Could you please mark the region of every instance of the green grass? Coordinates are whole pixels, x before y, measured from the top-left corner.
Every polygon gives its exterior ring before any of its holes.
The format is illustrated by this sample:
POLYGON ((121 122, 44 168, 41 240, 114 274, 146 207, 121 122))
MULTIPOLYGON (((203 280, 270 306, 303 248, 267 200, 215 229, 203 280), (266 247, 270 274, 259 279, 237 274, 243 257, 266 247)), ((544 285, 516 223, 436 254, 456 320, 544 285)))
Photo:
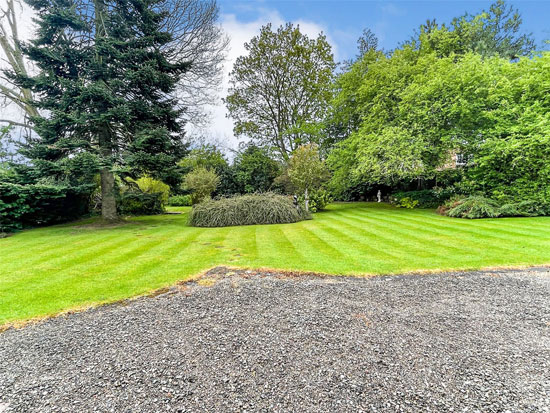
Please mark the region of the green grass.
MULTIPOLYGON (((425 270, 471 269, 493 266, 516 266, 550 264, 550 217, 472 220, 454 219, 440 216, 431 210, 404 210, 381 204, 334 204, 325 212, 315 214, 314 219, 293 224, 214 228, 194 228, 186 225, 187 214, 138 217, 121 226, 106 228, 88 226, 93 220, 25 231, 0 241, 0 324, 53 314, 64 310, 117 300, 144 293, 170 284, 217 265, 248 267, 264 267, 341 274, 372 274, 395 273, 425 270)), ((189 208, 172 208, 186 212, 189 208)))

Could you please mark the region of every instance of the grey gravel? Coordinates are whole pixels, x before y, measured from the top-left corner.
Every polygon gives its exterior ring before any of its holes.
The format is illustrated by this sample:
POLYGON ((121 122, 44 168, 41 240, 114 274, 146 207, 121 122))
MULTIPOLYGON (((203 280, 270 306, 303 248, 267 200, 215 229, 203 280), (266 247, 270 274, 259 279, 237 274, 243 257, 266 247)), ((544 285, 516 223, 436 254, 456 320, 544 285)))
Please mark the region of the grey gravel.
POLYGON ((272 412, 550 412, 550 272, 546 269, 373 277, 369 278, 296 276, 216 268, 202 282, 186 284, 158 296, 144 298, 61 317, 0 334, 0 412, 272 412))

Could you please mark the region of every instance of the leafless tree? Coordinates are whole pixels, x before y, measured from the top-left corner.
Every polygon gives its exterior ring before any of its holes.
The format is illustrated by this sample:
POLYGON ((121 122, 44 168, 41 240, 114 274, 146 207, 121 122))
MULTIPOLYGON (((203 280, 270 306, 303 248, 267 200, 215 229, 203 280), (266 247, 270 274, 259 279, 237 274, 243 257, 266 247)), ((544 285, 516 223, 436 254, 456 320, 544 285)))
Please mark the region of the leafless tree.
MULTIPOLYGON (((28 63, 25 59, 21 46, 21 41, 18 21, 23 10, 23 6, 19 0, 0 0, 0 52, 1 65, 4 69, 8 69, 17 75, 25 76, 29 74, 28 63)), ((0 115, 0 125, 7 125, 29 129, 30 127, 29 118, 40 115, 37 110, 32 104, 32 92, 28 89, 22 88, 14 84, 4 71, 0 71, 0 107, 2 110, 2 115, 0 115)))
POLYGON ((217 103, 217 93, 221 84, 223 65, 229 40, 218 23, 219 9, 215 0, 165 0, 159 5, 166 13, 165 28, 173 37, 173 41, 168 45, 169 55, 174 61, 186 61, 192 63, 191 68, 183 77, 178 89, 178 97, 182 106, 186 107, 186 120, 197 126, 202 126, 208 119, 208 114, 204 111, 205 105, 217 103))

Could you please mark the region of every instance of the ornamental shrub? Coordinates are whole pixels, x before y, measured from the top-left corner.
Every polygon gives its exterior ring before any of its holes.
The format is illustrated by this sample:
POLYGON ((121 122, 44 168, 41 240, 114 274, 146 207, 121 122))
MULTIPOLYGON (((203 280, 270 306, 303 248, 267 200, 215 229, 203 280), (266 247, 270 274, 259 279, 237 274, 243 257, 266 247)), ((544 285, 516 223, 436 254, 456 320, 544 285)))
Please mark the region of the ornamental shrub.
POLYGON ((214 171, 203 167, 199 167, 184 176, 184 188, 187 190, 192 192, 191 196, 193 205, 209 199, 220 183, 220 178, 214 171))
MULTIPOLYGON (((324 189, 320 189, 313 191, 308 195, 309 199, 309 212, 317 212, 325 209, 327 205, 333 201, 333 198, 330 192, 324 189)), ((301 195, 298 199, 303 206, 305 202, 304 195, 301 195)))
POLYGON ((162 181, 154 179, 149 176, 145 175, 135 180, 131 178, 126 178, 126 182, 136 185, 139 190, 144 193, 149 194, 153 194, 157 193, 160 194, 163 204, 165 204, 168 200, 170 191, 170 187, 162 181))
POLYGON ((433 188, 435 189, 412 191, 394 193, 391 198, 393 203, 400 207, 404 198, 408 198, 407 204, 413 203, 417 200, 415 207, 424 208, 437 208, 451 198, 453 192, 452 189, 447 189, 433 188))
POLYGON ((518 208, 518 204, 516 203, 509 203, 502 205, 499 209, 499 216, 502 217, 512 217, 525 216, 529 216, 527 213, 527 215, 522 211, 518 208))
POLYGON ((168 198, 168 200, 167 205, 172 206, 191 206, 192 202, 191 195, 175 195, 168 198))
POLYGON ((265 224, 292 223, 308 219, 310 219, 310 215, 299 205, 294 205, 293 200, 289 197, 270 193, 262 194, 251 194, 207 201, 194 205, 189 217, 189 221, 190 225, 200 227, 216 227, 265 224))
POLYGON ((509 202, 501 205, 498 201, 480 196, 461 197, 454 197, 438 208, 438 212, 443 215, 462 218, 484 218, 507 217, 521 217, 544 216, 550 215, 550 202, 543 197, 516 202, 509 202))
POLYGON ((470 219, 487 218, 495 218, 500 216, 499 207, 498 203, 496 201, 480 196, 469 196, 471 197, 462 198, 457 200, 453 200, 450 208, 446 211, 446 215, 457 218, 466 218, 470 219))
POLYGON ((419 201, 418 200, 414 200, 408 197, 405 197, 400 199, 396 206, 400 208, 404 208, 411 209, 416 208, 419 203, 419 201))
POLYGON ((152 193, 146 193, 138 191, 126 191, 120 195, 120 198, 118 204, 119 213, 122 215, 151 215, 162 214, 164 210, 163 194, 158 192, 152 193))
POLYGON ((533 199, 531 200, 527 200, 515 203, 508 203, 501 206, 499 210, 501 216, 509 217, 518 216, 545 216, 550 215, 550 203, 542 199, 533 199))

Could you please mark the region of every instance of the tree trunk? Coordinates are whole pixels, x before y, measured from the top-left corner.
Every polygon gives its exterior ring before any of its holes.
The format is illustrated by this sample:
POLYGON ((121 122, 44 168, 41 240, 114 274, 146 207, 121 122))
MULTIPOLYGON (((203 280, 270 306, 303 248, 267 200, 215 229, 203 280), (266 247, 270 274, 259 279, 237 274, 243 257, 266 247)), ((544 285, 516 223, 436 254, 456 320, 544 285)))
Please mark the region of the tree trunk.
POLYGON ((417 190, 422 190, 423 188, 423 179, 422 177, 418 177, 417 180, 417 190))
POLYGON ((118 220, 115 192, 114 177, 114 173, 108 168, 102 168, 100 171, 101 182, 102 208, 102 219, 109 221, 113 221, 118 220))
POLYGON ((102 218, 107 221, 113 221, 118 220, 115 186, 115 178, 111 168, 113 151, 112 146, 111 133, 108 125, 103 125, 99 132, 98 140, 99 144, 99 149, 102 159, 102 166, 100 170, 102 202, 102 218))
MULTIPOLYGON (((108 124, 104 124, 100 126, 98 139, 99 149, 103 161, 103 165, 100 171, 101 183, 102 205, 102 218, 107 221, 114 221, 118 220, 115 190, 115 182, 114 175, 110 167, 112 165, 113 145, 111 131, 108 124)), ((105 29, 106 7, 103 0, 94 0, 95 12, 95 44, 96 42, 95 59, 97 64, 103 67, 103 56, 100 49, 97 46, 106 35, 105 29)), ((97 81, 105 83, 105 81, 101 78, 97 81)))
POLYGON ((304 196, 304 200, 306 212, 309 212, 309 203, 308 188, 306 188, 305 191, 304 196))

